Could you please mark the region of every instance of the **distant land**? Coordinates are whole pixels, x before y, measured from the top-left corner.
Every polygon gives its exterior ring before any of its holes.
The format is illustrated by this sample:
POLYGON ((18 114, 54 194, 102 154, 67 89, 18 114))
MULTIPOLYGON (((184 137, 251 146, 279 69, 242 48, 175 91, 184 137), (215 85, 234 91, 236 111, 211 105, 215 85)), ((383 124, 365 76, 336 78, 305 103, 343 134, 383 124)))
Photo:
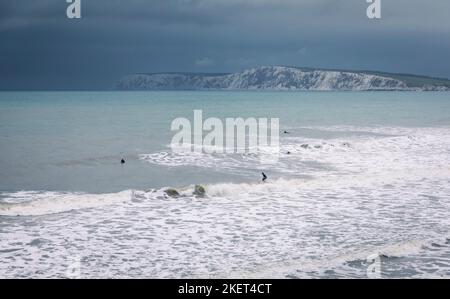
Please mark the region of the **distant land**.
POLYGON ((450 79, 436 78, 424 76, 373 71, 362 71, 342 70, 309 68, 282 66, 261 66, 234 73, 152 73, 130 74, 120 79, 117 83, 117 89, 122 90, 281 90, 304 91, 372 91, 376 90, 385 91, 450 91, 450 79))

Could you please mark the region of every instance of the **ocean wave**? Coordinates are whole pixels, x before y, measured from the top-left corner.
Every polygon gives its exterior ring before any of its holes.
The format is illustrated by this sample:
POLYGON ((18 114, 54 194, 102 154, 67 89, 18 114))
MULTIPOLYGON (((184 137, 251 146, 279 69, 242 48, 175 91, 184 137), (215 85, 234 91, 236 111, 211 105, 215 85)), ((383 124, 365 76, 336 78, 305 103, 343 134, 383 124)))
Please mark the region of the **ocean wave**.
POLYGON ((91 194, 71 192, 32 191, 23 191, 11 193, 3 193, 0 205, 0 216, 35 216, 61 213, 75 210, 100 207, 107 205, 116 204, 121 202, 128 201, 132 198, 132 191, 127 190, 122 192, 106 194, 91 194))
MULTIPOLYGON (((390 269, 389 260, 410 257, 410 258, 420 260, 421 256, 429 254, 429 248, 433 246, 445 247, 450 249, 448 245, 448 238, 435 236, 430 238, 424 239, 407 240, 378 246, 365 246, 365 249, 355 250, 348 252, 343 251, 337 254, 327 255, 327 251, 324 247, 319 245, 316 250, 322 254, 320 257, 308 260, 285 260, 261 265, 249 271, 240 271, 228 273, 221 273, 219 277, 235 278, 244 277, 248 279, 275 278, 309 278, 314 277, 318 278, 325 277, 349 277, 370 278, 371 276, 367 271, 370 266, 378 261, 380 269, 379 278, 388 277, 387 273, 390 269)), ((419 277, 437 277, 438 274, 434 275, 427 273, 420 273, 419 277)), ((421 265, 409 264, 405 267, 424 267, 421 265)), ((437 267, 436 272, 443 270, 437 267)))
POLYGON ((195 185, 181 186, 167 183, 167 187, 105 194, 36 191, 4 193, 0 202, 0 216, 28 216, 52 214, 50 227, 46 221, 25 220, 33 223, 32 229, 26 229, 13 218, 2 218, 2 222, 9 221, 8 228, 3 230, 0 246, 10 251, 1 254, 12 259, 30 258, 25 270, 9 268, 11 264, 0 265, 0 271, 5 277, 23 275, 33 276, 41 267, 43 260, 54 264, 49 276, 64 274, 67 256, 80 252, 87 261, 84 265, 87 277, 153 277, 157 278, 210 277, 218 278, 350 277, 365 277, 369 257, 379 257, 391 277, 439 275, 448 270, 450 251, 447 242, 440 239, 448 235, 450 192, 450 154, 450 130, 445 128, 429 129, 405 128, 397 131, 391 129, 392 136, 361 134, 324 139, 299 136, 294 132, 284 139, 281 149, 291 151, 291 155, 283 155, 277 164, 265 171, 270 178, 264 183, 260 182, 259 172, 253 171, 262 167, 256 155, 228 157, 214 154, 158 152, 142 156, 142 160, 157 164, 210 167, 222 171, 240 171, 247 166, 254 174, 237 183, 224 180, 218 183, 194 182, 202 185, 206 192, 204 197, 194 195, 195 185), (44 236, 52 249, 42 254, 32 244, 37 235, 44 236), (403 264, 417 272, 395 273, 396 266, 403 264), (328 166, 319 170, 306 167, 310 161, 328 166), (168 189, 176 189, 179 195, 172 197, 164 192, 168 189), (296 173, 309 174, 305 178, 295 177, 296 173), (60 213, 75 211, 68 217, 60 213), (120 255, 127 258, 126 264, 120 259, 120 255), (129 267, 141 271, 131 273, 129 267))
POLYGON ((441 168, 445 161, 450 162, 449 150, 450 146, 450 128, 394 128, 384 127, 380 128, 348 127, 318 127, 317 129, 335 132, 346 132, 350 129, 379 134, 379 135, 362 134, 351 136, 336 136, 324 139, 301 136, 294 133, 281 138, 280 148, 276 151, 262 149, 249 154, 232 154, 193 152, 188 147, 183 150, 169 151, 163 151, 147 154, 141 154, 140 159, 150 163, 172 167, 181 166, 189 166, 207 168, 217 168, 227 171, 236 171, 249 168, 258 169, 266 167, 264 161, 272 161, 270 169, 282 173, 290 173, 316 171, 316 168, 308 169, 308 163, 319 163, 327 169, 350 173, 367 171, 376 172, 382 172, 415 168, 441 168))
MULTIPOLYGON (((175 187, 181 196, 171 197, 164 193, 166 188, 130 191, 108 194, 92 194, 49 192, 22 192, 10 194, 1 201, 13 210, 1 209, 0 215, 39 215, 52 214, 50 227, 47 221, 33 222, 33 229, 23 231, 23 226, 12 221, 8 231, 4 231, 0 244, 3 248, 20 249, 2 254, 20 259, 20 254, 35 255, 29 264, 30 272, 40 268, 42 256, 32 244, 37 232, 50 240, 48 244, 54 251, 44 253, 57 269, 48 275, 64 273, 69 252, 81 252, 87 261, 83 266, 87 277, 111 277, 100 270, 115 271, 114 277, 142 276, 160 278, 198 277, 231 278, 329 277, 323 271, 330 270, 348 277, 365 277, 366 259, 374 253, 385 262, 398 257, 422 255, 422 250, 445 250, 448 246, 435 237, 448 235, 448 212, 434 198, 422 197, 421 194, 448 197, 448 186, 435 193, 435 182, 404 178, 399 174, 400 180, 393 183, 391 178, 386 178, 392 185, 385 188, 385 182, 379 178, 362 179, 356 175, 351 179, 341 176, 305 179, 270 179, 265 183, 256 182, 205 184, 206 196, 200 197, 194 194, 195 186, 175 187), (120 253, 128 258, 126 265, 142 272, 131 274, 117 257, 120 253), (71 211, 70 217, 58 213, 71 211), (432 246, 433 242, 445 247, 432 246), (149 261, 146 256, 155 256, 149 261)), ((0 267, 0 272, 13 276, 20 272, 8 272, 5 265, 0 267)), ((434 265, 438 272, 443 270, 438 265, 434 265)))

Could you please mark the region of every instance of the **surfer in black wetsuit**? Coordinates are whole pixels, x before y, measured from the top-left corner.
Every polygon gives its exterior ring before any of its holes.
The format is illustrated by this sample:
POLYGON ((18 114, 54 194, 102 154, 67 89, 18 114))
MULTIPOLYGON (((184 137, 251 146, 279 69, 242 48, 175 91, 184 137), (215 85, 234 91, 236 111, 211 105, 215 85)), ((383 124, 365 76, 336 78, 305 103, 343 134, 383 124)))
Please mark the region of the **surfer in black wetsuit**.
POLYGON ((121 164, 125 164, 125 161, 122 157, 121 162, 121 164))
POLYGON ((262 173, 262 177, 263 175, 262 181, 265 182, 267 178, 267 177, 263 171, 262 173))

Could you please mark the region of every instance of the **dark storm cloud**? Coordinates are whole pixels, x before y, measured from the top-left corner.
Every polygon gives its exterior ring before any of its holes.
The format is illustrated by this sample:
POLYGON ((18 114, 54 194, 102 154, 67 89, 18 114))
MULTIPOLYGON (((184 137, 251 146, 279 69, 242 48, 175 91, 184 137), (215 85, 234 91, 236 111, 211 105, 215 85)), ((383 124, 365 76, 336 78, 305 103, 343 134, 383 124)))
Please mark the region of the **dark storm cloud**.
POLYGON ((367 5, 365 0, 149 0, 82 0, 82 20, 67 20, 65 13, 67 5, 65 0, 2 0, 0 4, 0 89, 27 88, 112 88, 116 80, 125 74, 136 72, 187 71, 233 71, 257 65, 277 64, 333 68, 372 69, 401 72, 408 72, 450 77, 450 63, 447 56, 450 51, 450 1, 442 0, 429 1, 411 0, 382 1, 382 19, 375 21, 366 19, 365 12, 367 5))

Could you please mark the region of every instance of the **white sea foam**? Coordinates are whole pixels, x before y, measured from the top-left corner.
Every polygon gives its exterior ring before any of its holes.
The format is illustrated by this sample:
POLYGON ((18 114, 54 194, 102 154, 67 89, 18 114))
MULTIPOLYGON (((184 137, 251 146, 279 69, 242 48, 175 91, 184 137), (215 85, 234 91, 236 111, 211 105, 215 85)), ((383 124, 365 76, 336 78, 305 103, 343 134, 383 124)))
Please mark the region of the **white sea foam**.
MULTIPOLYGON (((280 277, 366 277, 367 257, 373 254, 380 255, 384 277, 438 277, 450 269, 449 227, 450 175, 450 128, 319 128, 331 131, 357 131, 361 133, 329 138, 308 138, 291 134, 283 139, 282 151, 290 151, 291 155, 285 155, 268 171, 282 173, 277 179, 270 176, 266 183, 256 182, 205 184, 206 197, 193 196, 194 186, 167 186, 179 189, 181 196, 174 198, 165 195, 164 188, 144 191, 126 191, 114 194, 90 194, 47 192, 22 192, 3 195, 0 215, 41 215, 41 217, 25 217, 28 225, 15 221, 16 217, 0 218, 0 254, 5 262, 0 264, 0 277, 65 277, 69 256, 81 256, 81 277, 153 277, 157 278, 210 277, 218 278, 241 277, 273 278, 280 277), (306 179, 292 175, 305 172, 311 176, 306 179), (319 163, 320 167, 307 167, 308 163, 319 163), (75 214, 57 213, 77 209, 75 214), (2 224, 9 220, 7 230, 2 224)), ((244 167, 260 168, 258 157, 210 155, 199 153, 173 153, 168 151, 143 155, 142 159, 152 163, 173 167, 194 166, 218 168, 222 171, 232 171, 244 167)))
POLYGON ((0 204, 0 216, 34 216, 52 214, 82 209, 99 207, 118 203, 130 200, 132 196, 132 191, 125 191, 117 193, 105 194, 93 194, 66 192, 33 191, 20 191, 22 192, 6 193, 3 194, 4 199, 0 204))
MULTIPOLYGON (((327 128, 321 127, 315 128, 330 132, 360 132, 354 137, 338 137, 330 139, 307 138, 299 136, 288 136, 283 139, 280 151, 280 158, 275 165, 271 165, 270 170, 286 174, 293 173, 313 174, 317 173, 318 168, 307 163, 319 163, 325 166, 323 170, 328 170, 326 174, 370 173, 380 175, 396 175, 401 172, 408 176, 417 171, 419 177, 426 173, 434 172, 438 176, 448 176, 450 168, 446 166, 450 164, 450 128, 380 128, 338 127, 327 128), (384 135, 373 135, 367 133, 375 133, 384 135), (290 151, 290 155, 285 154, 290 151)), ((174 152, 166 151, 140 155, 141 159, 151 163, 173 167, 182 166, 192 166, 206 168, 219 168, 224 171, 235 172, 244 169, 265 167, 258 154, 237 155, 200 153, 187 150, 174 152)))

